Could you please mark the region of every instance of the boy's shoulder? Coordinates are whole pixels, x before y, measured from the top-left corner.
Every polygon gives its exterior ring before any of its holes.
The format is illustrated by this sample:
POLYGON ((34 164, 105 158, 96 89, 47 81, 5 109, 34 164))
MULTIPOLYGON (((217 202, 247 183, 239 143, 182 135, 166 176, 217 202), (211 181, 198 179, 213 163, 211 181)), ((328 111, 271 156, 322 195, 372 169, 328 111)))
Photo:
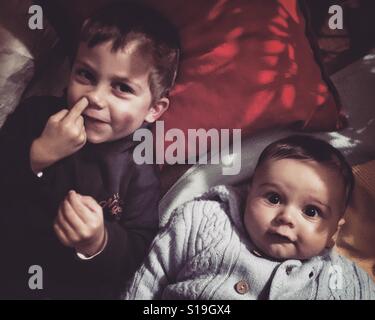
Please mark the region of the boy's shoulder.
POLYGON ((66 107, 66 97, 46 96, 32 96, 22 100, 16 110, 22 111, 26 109, 31 112, 45 112, 53 114, 60 110, 64 107, 66 107))
POLYGON ((22 100, 18 105, 13 113, 9 115, 9 119, 13 119, 13 121, 25 123, 29 123, 33 127, 39 127, 39 124, 45 124, 49 117, 62 109, 66 107, 66 100, 64 97, 46 96, 32 96, 22 100))
POLYGON ((9 114, 2 128, 2 132, 8 132, 13 133, 21 130, 25 134, 30 135, 30 137, 35 136, 32 134, 40 134, 40 132, 44 127, 49 117, 65 107, 66 107, 66 100, 64 97, 44 96, 34 96, 23 99, 12 113, 9 114))

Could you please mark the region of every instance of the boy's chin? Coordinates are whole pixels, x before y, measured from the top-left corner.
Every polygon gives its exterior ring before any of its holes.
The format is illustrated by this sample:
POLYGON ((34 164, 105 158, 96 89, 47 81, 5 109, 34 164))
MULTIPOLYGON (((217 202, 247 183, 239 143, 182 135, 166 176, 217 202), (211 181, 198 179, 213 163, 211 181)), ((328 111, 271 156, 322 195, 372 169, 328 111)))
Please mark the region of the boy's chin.
POLYGON ((106 142, 110 141, 104 137, 96 135, 92 135, 88 133, 87 136, 87 142, 94 144, 98 144, 106 142))

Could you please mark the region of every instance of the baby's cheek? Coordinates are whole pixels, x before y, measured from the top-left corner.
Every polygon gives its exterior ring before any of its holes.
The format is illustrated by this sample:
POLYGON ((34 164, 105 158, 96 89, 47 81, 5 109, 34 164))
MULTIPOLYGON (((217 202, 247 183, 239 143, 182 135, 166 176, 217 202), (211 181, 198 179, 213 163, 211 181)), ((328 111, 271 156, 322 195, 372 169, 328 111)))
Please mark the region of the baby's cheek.
POLYGON ((253 202, 248 208, 246 212, 246 219, 248 220, 248 224, 254 227, 254 226, 258 228, 265 223, 266 223, 265 218, 266 218, 263 206, 258 202, 253 202))

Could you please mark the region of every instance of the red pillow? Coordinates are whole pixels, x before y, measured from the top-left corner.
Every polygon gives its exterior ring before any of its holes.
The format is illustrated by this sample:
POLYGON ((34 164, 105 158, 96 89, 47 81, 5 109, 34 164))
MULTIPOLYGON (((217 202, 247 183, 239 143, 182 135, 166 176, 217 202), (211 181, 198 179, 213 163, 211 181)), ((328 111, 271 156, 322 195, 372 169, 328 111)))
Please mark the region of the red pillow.
POLYGON ((198 0, 194 1, 174 0, 145 0, 170 18, 179 27, 183 49, 183 55, 178 82, 171 96, 171 107, 162 118, 165 122, 165 130, 176 128, 182 129, 186 134, 188 129, 233 128, 241 128, 245 134, 253 133, 257 130, 272 127, 299 124, 301 129, 312 130, 336 130, 342 128, 344 117, 339 113, 340 108, 322 77, 321 70, 314 58, 310 43, 305 33, 305 20, 297 5, 297 0, 198 0))
MULTIPOLYGON (((183 52, 181 67, 177 84, 171 96, 171 107, 162 118, 165 122, 165 131, 175 127, 181 129, 186 133, 188 129, 233 128, 240 128, 244 134, 251 134, 260 129, 279 127, 298 124, 301 129, 310 130, 337 130, 342 128, 345 119, 340 113, 340 106, 323 79, 320 67, 316 62, 309 41, 305 33, 306 27, 304 18, 297 5, 298 0, 142 0, 163 12, 179 29, 182 40, 183 52)), ((83 19, 97 8, 115 0, 86 0, 68 1, 57 0, 52 3, 45 0, 38 0, 52 17, 62 39, 71 39, 70 29, 76 28, 67 28, 66 21, 77 27, 83 19)))

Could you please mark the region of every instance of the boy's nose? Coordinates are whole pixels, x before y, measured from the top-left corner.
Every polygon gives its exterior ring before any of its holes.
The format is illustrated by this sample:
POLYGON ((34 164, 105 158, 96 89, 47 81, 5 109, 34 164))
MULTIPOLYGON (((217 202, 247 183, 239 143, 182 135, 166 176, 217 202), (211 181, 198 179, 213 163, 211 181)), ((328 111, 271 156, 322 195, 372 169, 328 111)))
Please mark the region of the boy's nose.
POLYGON ((100 87, 97 87, 87 93, 86 97, 88 98, 89 102, 89 107, 93 108, 97 108, 101 109, 105 107, 105 96, 106 96, 104 88, 100 87))

